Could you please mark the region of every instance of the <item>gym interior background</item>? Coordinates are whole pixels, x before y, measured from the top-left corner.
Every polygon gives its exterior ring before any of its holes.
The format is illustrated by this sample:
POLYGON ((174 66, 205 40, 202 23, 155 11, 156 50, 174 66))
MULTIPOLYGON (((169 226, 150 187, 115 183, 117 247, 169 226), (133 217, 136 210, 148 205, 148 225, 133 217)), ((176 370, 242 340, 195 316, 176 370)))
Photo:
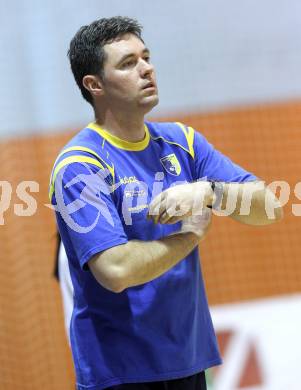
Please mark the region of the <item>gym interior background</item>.
POLYGON ((54 260, 56 227, 53 212, 48 206, 48 181, 53 162, 59 150, 70 137, 93 119, 92 110, 82 98, 73 79, 66 54, 70 40, 79 27, 101 17, 124 15, 137 18, 144 26, 144 38, 151 51, 159 85, 160 105, 149 115, 152 120, 174 120, 183 122, 200 131, 221 151, 268 183, 278 182, 278 192, 283 194, 285 217, 281 223, 261 229, 237 224, 228 218, 214 217, 213 227, 200 248, 209 301, 224 360, 224 366, 208 372, 209 387, 215 390, 257 389, 267 390, 298 389, 301 377, 298 363, 301 358, 301 341, 298 330, 301 326, 301 250, 299 240, 301 236, 301 175, 301 46, 300 1, 294 0, 286 3, 280 0, 245 1, 231 0, 226 3, 221 0, 200 2, 196 0, 143 2, 135 0, 101 2, 94 0, 72 2, 68 0, 39 2, 29 0, 25 2, 2 1, 0 17, 0 70, 1 86, 0 109, 0 229, 2 270, 0 277, 0 386, 8 390, 74 390, 73 368, 64 330, 61 299, 57 283, 52 276, 54 260), (20 216, 20 189, 28 180, 37 183, 31 194, 37 203, 34 215, 20 216))

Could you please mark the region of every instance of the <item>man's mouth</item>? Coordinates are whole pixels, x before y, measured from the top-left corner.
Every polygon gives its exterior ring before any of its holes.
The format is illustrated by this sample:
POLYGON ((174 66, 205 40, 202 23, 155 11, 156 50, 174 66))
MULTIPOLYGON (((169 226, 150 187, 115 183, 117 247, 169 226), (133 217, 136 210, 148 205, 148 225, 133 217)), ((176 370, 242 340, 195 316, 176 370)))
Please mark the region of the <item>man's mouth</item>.
POLYGON ((142 89, 155 88, 155 83, 151 81, 146 84, 144 86, 142 89))

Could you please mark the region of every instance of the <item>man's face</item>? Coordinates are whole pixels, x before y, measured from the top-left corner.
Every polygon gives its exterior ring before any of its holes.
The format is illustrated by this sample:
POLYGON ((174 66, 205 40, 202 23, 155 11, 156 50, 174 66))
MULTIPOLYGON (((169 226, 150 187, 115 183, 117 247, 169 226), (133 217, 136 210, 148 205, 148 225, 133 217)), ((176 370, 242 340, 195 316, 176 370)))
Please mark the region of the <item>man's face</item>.
POLYGON ((150 63, 150 55, 149 51, 141 40, 132 34, 125 34, 117 40, 104 46, 104 50, 106 54, 106 59, 104 64, 103 83, 104 97, 107 103, 112 109, 125 110, 137 109, 141 112, 146 113, 152 109, 158 102, 158 94, 153 64, 150 63))

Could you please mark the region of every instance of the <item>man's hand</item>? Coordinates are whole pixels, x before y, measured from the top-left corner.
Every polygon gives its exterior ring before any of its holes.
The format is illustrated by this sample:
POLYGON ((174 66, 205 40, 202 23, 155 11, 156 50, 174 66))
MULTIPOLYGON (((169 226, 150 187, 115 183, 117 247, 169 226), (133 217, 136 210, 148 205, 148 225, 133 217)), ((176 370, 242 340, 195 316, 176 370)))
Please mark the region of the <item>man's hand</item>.
POLYGON ((173 224, 193 215, 198 215, 202 214, 202 210, 206 208, 206 206, 212 204, 213 191, 212 191, 210 182, 206 181, 199 181, 199 182, 177 185, 170 188, 155 197, 149 206, 148 218, 153 219, 154 223, 169 224, 173 224))
POLYGON ((206 208, 202 210, 202 215, 195 215, 188 217, 184 218, 182 222, 181 233, 185 233, 190 232, 194 234, 195 235, 198 242, 202 240, 203 240, 209 229, 212 221, 212 210, 208 208, 206 208))
POLYGON ((225 183, 219 182, 214 191, 212 191, 211 182, 205 181, 194 182, 196 183, 178 185, 170 188, 161 193, 150 203, 149 207, 148 218, 153 219, 154 223, 169 224, 173 224, 186 218, 193 215, 201 215, 206 206, 211 206, 221 215, 228 215, 233 219, 240 222, 251 225, 267 225, 273 223, 282 219, 283 213, 280 202, 270 189, 265 186, 264 182, 259 181, 255 181, 240 183, 225 183))
MULTIPOLYGON (((162 215, 168 210, 172 213, 174 203, 179 204, 186 207, 183 214, 183 208, 180 216, 172 217, 169 216, 167 222, 182 220, 181 230, 155 241, 146 241, 132 240, 122 245, 115 246, 95 255, 88 263, 91 271, 98 282, 104 287, 114 292, 120 292, 127 288, 145 283, 163 274, 187 256, 198 245, 199 241, 203 239, 210 226, 212 210, 207 208, 202 209, 202 204, 212 203, 212 190, 209 182, 199 182, 197 183, 181 185, 169 189, 158 196, 164 200, 164 205, 161 204, 157 196, 151 204, 150 209, 153 210, 157 207, 162 215), (196 216, 194 211, 198 211, 196 216), (197 195, 197 199, 193 198, 197 195)), ((159 217, 155 215, 152 217, 159 217)))

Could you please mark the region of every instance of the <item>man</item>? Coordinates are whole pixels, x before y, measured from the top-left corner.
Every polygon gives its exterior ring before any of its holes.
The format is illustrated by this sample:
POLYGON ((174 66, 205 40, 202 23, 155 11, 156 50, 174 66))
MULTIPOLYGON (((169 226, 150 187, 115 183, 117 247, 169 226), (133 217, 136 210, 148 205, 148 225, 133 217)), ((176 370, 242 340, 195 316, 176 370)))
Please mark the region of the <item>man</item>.
POLYGON ((197 245, 208 229, 212 208, 224 208, 235 191, 238 199, 231 211, 231 217, 241 222, 256 225, 264 225, 281 219, 281 208, 273 194, 263 186, 254 188, 256 177, 236 165, 212 147, 201 134, 182 124, 144 122, 144 116, 159 102, 154 69, 150 59, 150 54, 141 37, 141 28, 136 21, 128 18, 116 17, 96 21, 80 29, 71 41, 69 55, 72 71, 84 98, 93 106, 96 121, 91 123, 67 144, 55 162, 51 180, 50 197, 55 208, 59 230, 67 253, 74 290, 74 305, 70 328, 70 337, 79 390, 122 389, 182 389, 189 390, 206 388, 204 370, 221 362, 209 312, 200 269, 197 245), (240 206, 244 205, 243 194, 252 199, 249 212, 240 214, 240 206), (266 207, 274 211, 273 219, 267 217, 266 207))

